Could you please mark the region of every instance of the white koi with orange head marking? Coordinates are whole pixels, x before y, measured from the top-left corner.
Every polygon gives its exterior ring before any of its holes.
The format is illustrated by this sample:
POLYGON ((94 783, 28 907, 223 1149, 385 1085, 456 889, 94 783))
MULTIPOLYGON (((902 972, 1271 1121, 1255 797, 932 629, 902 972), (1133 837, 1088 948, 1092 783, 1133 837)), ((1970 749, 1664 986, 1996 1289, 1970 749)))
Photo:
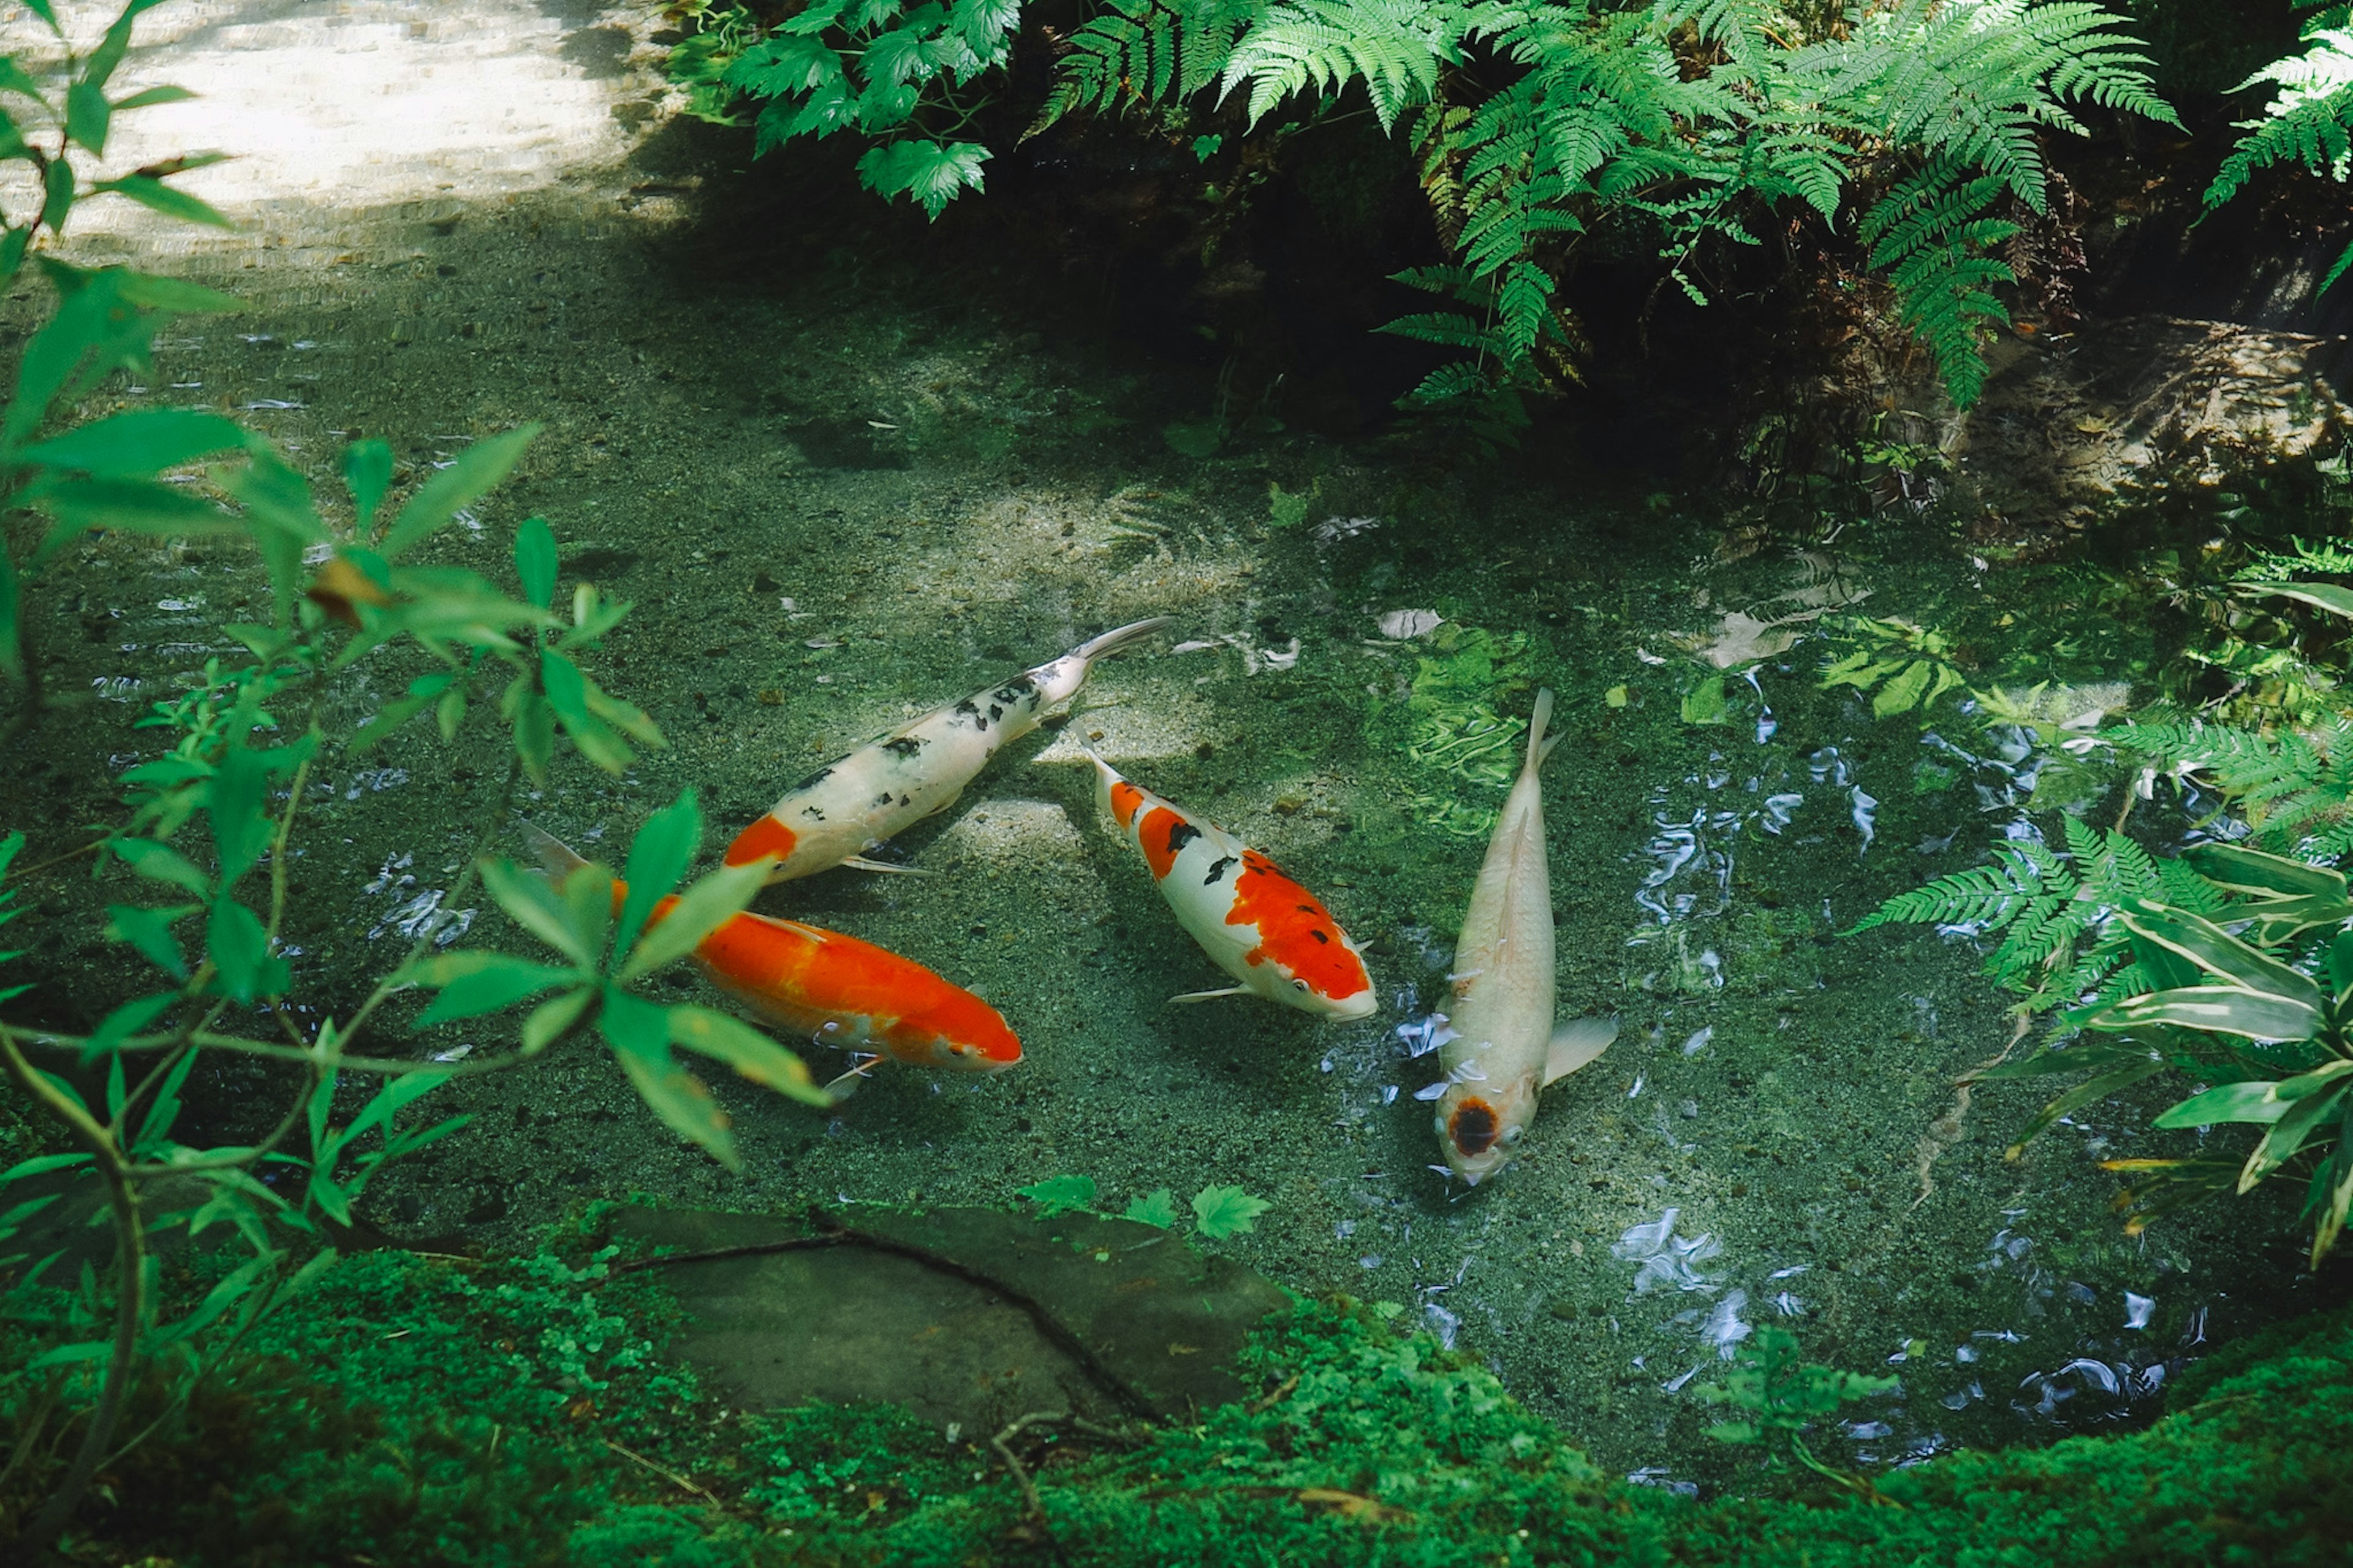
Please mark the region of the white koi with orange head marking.
POLYGON ((1436 1131, 1450 1170, 1474 1186, 1504 1167, 1517 1152, 1544 1087, 1597 1058, 1617 1035, 1615 1020, 1582 1019, 1555 1028, 1555 936, 1538 771, 1558 739, 1546 737, 1554 699, 1540 689, 1532 713, 1525 764, 1502 811, 1466 911, 1455 957, 1449 1021, 1454 1033, 1440 1058, 1448 1074, 1437 1102, 1436 1131))
POLYGON ((847 862, 869 869, 901 871, 911 868, 864 861, 862 853, 915 823, 949 807, 999 749, 1036 729, 1049 709, 1078 692, 1093 660, 1122 650, 1165 627, 1169 618, 1156 617, 1106 632, 1057 658, 923 716, 819 769, 786 794, 771 810, 739 835, 724 855, 729 867, 765 859, 775 861, 771 883, 799 879, 847 862))
POLYGON ((1359 951, 1321 902, 1261 853, 1213 825, 1128 782, 1100 757, 1088 753, 1098 771, 1098 802, 1141 854, 1178 921, 1238 986, 1174 997, 1182 1003, 1245 993, 1328 1017, 1361 1018, 1376 1011, 1377 994, 1359 951))

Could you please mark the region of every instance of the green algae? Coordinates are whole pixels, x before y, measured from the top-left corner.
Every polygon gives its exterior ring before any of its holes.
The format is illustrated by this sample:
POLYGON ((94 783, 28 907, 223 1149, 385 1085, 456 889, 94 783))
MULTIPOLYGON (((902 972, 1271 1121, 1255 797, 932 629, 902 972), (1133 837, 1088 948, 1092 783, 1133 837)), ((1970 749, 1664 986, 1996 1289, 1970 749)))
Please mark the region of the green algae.
POLYGON ((1345 1299, 1300 1303, 1253 1335, 1239 1368, 1250 1396, 1186 1426, 1043 1430, 1013 1439, 1037 1489, 1035 1509, 983 1434, 944 1432, 887 1406, 816 1406, 757 1415, 728 1411, 658 1353, 676 1313, 650 1276, 611 1277, 613 1252, 577 1234, 529 1260, 472 1264, 381 1253, 341 1260, 254 1340, 170 1426, 111 1468, 111 1506, 69 1559, 118 1561, 145 1551, 193 1564, 343 1563, 987 1564, 1000 1563, 1573 1564, 2031 1564, 2314 1563, 2340 1561, 2353 1535, 2353 1494, 2332 1458, 2353 1436, 2353 1313, 2330 1312, 2288 1325, 2174 1393, 2170 1415, 2146 1431, 2000 1452, 1961 1453, 1871 1476, 1862 1493, 1753 1460, 1732 1478, 1744 1494, 1698 1500, 1612 1479, 1580 1453, 1577 1433, 1530 1413, 1482 1365, 1345 1299))

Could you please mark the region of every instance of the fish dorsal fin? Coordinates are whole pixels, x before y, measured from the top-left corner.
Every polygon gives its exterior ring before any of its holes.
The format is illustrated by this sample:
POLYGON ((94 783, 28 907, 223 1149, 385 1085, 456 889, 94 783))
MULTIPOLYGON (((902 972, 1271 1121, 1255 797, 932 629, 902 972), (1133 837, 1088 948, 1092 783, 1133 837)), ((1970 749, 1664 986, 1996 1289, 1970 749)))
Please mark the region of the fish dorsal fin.
POLYGON ((834 933, 801 921, 753 913, 754 918, 795 933, 819 943, 833 941, 834 933))
POLYGON ((1585 1017, 1562 1024, 1555 1029, 1548 1047, 1544 1082, 1547 1086, 1597 1058, 1616 1037, 1620 1027, 1615 1018, 1585 1017))

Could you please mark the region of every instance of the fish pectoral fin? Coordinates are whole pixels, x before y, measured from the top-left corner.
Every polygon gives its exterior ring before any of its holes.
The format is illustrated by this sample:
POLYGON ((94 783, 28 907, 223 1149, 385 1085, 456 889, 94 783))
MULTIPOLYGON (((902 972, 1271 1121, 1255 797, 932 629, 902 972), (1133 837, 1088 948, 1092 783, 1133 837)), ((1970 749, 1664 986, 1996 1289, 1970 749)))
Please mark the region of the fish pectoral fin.
POLYGON ((1616 1037, 1620 1028, 1616 1018, 1584 1017, 1556 1026, 1548 1045, 1544 1083, 1547 1086, 1596 1059, 1616 1037))
POLYGON ((822 1086, 822 1091, 837 1103, 849 1098, 870 1073, 884 1059, 878 1057, 855 1066, 822 1086))
POLYGON ((1169 1005, 1189 1004, 1229 996, 1250 994, 1250 989, 1240 984, 1224 988, 1179 994, 1169 998, 1169 1005))
POLYGON ((850 855, 838 864, 845 867, 872 872, 924 877, 937 875, 933 870, 910 865, 884 862, 850 855))

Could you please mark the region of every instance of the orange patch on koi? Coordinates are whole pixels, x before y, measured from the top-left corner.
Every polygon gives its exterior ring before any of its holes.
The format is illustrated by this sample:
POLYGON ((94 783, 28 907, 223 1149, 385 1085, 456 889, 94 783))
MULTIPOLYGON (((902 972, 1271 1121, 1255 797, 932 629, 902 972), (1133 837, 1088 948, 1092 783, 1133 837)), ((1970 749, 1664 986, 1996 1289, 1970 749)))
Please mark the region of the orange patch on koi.
POLYGON ((763 816, 741 833, 728 847, 723 862, 731 867, 747 864, 765 858, 785 859, 790 856, 797 841, 797 834, 772 816, 763 816))
POLYGON ((1336 923, 1317 899, 1255 850, 1245 854, 1226 921, 1230 925, 1256 925, 1261 943, 1245 957, 1253 965, 1271 958, 1322 995, 1337 1001, 1367 990, 1370 981, 1361 959, 1340 940, 1336 923))
POLYGON ((1166 879, 1185 844, 1198 834, 1183 816, 1169 807, 1160 806, 1145 815, 1138 833, 1139 846, 1156 881, 1166 879))
POLYGON ((1122 778, 1110 785, 1110 798, 1113 814, 1122 829, 1131 826, 1145 799, 1144 792, 1122 778))

